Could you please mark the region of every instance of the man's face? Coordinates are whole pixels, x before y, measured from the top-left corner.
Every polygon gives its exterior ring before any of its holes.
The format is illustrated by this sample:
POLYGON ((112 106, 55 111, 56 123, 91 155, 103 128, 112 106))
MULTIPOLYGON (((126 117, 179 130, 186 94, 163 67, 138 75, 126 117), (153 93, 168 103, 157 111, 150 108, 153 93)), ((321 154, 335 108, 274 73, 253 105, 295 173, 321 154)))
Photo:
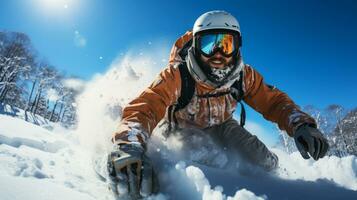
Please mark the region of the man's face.
POLYGON ((201 60, 205 63, 214 68, 221 69, 222 69, 230 64, 231 64, 232 60, 232 56, 228 57, 223 56, 218 50, 212 57, 207 57, 201 54, 201 60))

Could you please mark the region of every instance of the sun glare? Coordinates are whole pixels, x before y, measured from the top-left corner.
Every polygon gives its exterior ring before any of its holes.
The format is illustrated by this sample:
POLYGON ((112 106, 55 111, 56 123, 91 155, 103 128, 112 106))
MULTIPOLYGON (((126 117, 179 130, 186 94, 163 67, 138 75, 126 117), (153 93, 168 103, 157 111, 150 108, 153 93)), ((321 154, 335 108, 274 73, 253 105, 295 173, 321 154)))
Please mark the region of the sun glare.
POLYGON ((76 6, 76 4, 78 0, 35 0, 38 7, 44 12, 49 15, 54 15, 52 14, 59 15, 65 15, 71 12, 76 6))

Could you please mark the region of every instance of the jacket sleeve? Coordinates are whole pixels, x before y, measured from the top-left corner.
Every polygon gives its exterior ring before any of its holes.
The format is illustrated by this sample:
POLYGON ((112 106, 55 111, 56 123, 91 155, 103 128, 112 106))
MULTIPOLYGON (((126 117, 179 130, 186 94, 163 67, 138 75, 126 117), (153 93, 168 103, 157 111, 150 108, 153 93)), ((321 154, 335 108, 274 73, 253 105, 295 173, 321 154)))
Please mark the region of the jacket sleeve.
POLYGON ((115 143, 136 143, 138 142, 142 144, 146 143, 146 139, 150 136, 153 130, 159 122, 165 115, 167 107, 177 101, 181 87, 181 79, 179 70, 176 66, 170 65, 165 69, 163 70, 152 84, 126 106, 124 108, 121 122, 117 130, 114 134, 112 140, 115 143))
POLYGON ((316 123, 314 119, 307 114, 301 111, 299 107, 289 98, 289 96, 275 87, 265 84, 261 75, 251 67, 246 64, 244 72, 244 86, 245 92, 244 101, 250 106, 257 111, 262 114, 264 118, 270 121, 277 123, 280 129, 286 131, 288 135, 292 136, 297 128, 301 125, 306 123, 312 126, 316 127, 316 123))

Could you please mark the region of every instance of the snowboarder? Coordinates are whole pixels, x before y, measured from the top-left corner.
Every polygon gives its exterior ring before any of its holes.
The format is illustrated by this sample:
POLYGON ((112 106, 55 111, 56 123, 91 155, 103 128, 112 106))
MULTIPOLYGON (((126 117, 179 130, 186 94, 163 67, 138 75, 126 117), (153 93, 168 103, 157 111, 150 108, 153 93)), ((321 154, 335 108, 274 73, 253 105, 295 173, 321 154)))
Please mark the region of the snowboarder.
POLYGON ((118 194, 125 194, 147 196, 157 189, 153 185, 153 170, 149 159, 145 154, 146 143, 152 132, 162 118, 169 124, 169 130, 191 128, 198 129, 208 134, 221 145, 231 151, 236 152, 247 161, 268 171, 276 169, 278 162, 278 157, 272 152, 255 136, 244 129, 245 114, 243 104, 240 122, 239 124, 232 116, 238 104, 241 100, 263 115, 266 119, 278 124, 279 128, 286 131, 290 137, 294 137, 296 145, 303 158, 307 159, 311 157, 317 160, 325 155, 329 146, 326 139, 318 129, 314 119, 302 111, 286 94, 275 87, 265 83, 262 76, 251 66, 243 62, 241 50, 242 44, 242 39, 240 27, 235 17, 224 11, 210 11, 200 16, 194 24, 193 30, 187 32, 177 40, 171 51, 168 67, 163 70, 152 84, 124 108, 120 126, 113 136, 114 149, 108 157, 108 168, 114 192, 118 194))

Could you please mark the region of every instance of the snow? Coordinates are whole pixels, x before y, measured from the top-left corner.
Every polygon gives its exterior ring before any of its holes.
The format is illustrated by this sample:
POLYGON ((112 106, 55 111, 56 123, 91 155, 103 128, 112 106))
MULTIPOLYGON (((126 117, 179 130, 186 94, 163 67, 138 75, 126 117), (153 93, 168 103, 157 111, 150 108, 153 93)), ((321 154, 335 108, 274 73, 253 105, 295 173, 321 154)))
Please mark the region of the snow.
POLYGON ((335 156, 328 156, 321 159, 317 162, 314 162, 312 159, 306 160, 301 159, 300 153, 296 152, 291 154, 287 154, 281 151, 276 149, 275 151, 279 157, 281 164, 281 168, 279 172, 279 177, 286 179, 295 180, 299 179, 309 181, 318 181, 319 179, 323 179, 328 180, 346 188, 348 188, 357 191, 357 160, 355 156, 350 156, 339 158, 335 156))
MULTIPOLYGON (((216 187, 212 189, 210 184, 209 182, 202 171, 198 167, 190 166, 186 168, 185 169, 186 175, 189 179, 189 180, 193 182, 197 191, 202 194, 202 199, 209 200, 219 200, 224 199, 226 198, 224 194, 222 193, 224 189, 220 186, 216 186, 216 187)), ((233 197, 227 196, 227 200, 264 200, 264 199, 265 198, 256 196, 255 194, 245 189, 244 189, 237 191, 235 195, 233 197)), ((180 169, 180 166, 176 168, 180 169)))
POLYGON ((55 91, 57 90, 55 90, 51 88, 51 89, 48 90, 47 95, 49 100, 54 102, 55 101, 56 101, 60 98, 57 92, 55 91))
POLYGON ((97 178, 93 174, 91 166, 91 158, 85 150, 78 146, 78 140, 67 130, 59 128, 55 128, 51 131, 18 118, 0 114, 0 199, 97 199, 101 199, 93 194, 105 194, 107 191, 105 184, 97 181, 97 178), (34 193, 33 191, 40 191, 34 193))
MULTIPOLYGON (((196 158, 192 160, 191 150, 187 150, 183 148, 186 144, 180 143, 179 138, 170 138, 162 143, 160 137, 156 137, 151 140, 152 151, 149 150, 151 157, 156 158, 159 153, 164 161, 155 159, 154 164, 161 172, 168 169, 161 166, 177 162, 174 160, 181 160, 175 166, 175 170, 171 170, 168 176, 165 172, 160 178, 164 180, 164 185, 172 184, 169 180, 174 180, 175 184, 183 188, 177 192, 177 188, 164 188, 165 192, 175 195, 181 195, 185 193, 184 199, 211 199, 214 195, 215 199, 234 199, 242 196, 249 196, 254 195, 251 199, 351 199, 357 195, 356 183, 357 161, 356 157, 352 156, 340 158, 332 156, 324 158, 318 161, 311 160, 304 160, 298 152, 288 154, 278 149, 271 149, 279 156, 280 162, 280 167, 274 172, 270 173, 262 172, 252 166, 247 170, 241 170, 234 168, 220 168, 217 164, 214 168, 201 164, 208 160, 207 156, 216 150, 207 153, 205 145, 207 141, 197 142, 197 146, 203 148, 195 148, 196 155, 202 155, 201 160, 196 158)), ((222 156, 219 154, 213 156, 222 156)), ((239 163, 241 166, 245 163, 239 163)))
POLYGON ((232 70, 233 66, 227 66, 221 69, 222 68, 212 68, 212 75, 214 75, 217 81, 222 81, 232 70))
POLYGON ((0 114, 3 114, 9 116, 15 116, 20 119, 22 119, 30 123, 35 124, 48 129, 51 129, 53 125, 52 123, 40 116, 36 115, 33 114, 29 112, 25 112, 25 111, 11 106, 9 105, 0 104, 0 114))
POLYGON ((85 194, 76 191, 62 185, 55 184, 48 180, 40 180, 32 178, 25 178, 9 176, 0 176, 0 179, 2 183, 1 188, 1 200, 22 200, 26 199, 45 200, 61 200, 65 199, 72 200, 94 200, 95 198, 85 194), (45 189, 43 188, 45 184, 45 189))
POLYGON ((71 88, 78 91, 82 90, 84 88, 85 84, 82 80, 74 78, 67 78, 69 79, 65 79, 63 82, 64 86, 69 87, 67 88, 71 88))

